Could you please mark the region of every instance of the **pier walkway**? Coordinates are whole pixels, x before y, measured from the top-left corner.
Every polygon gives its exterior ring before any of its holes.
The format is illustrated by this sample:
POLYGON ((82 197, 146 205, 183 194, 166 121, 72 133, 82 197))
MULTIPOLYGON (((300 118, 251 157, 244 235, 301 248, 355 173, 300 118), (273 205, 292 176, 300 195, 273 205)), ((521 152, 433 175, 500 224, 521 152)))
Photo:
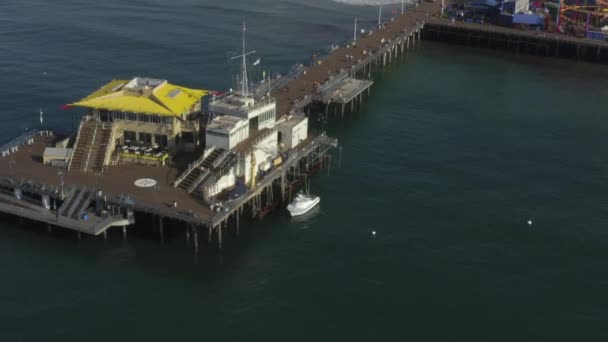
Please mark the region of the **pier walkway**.
MULTIPOLYGON (((366 33, 357 39, 356 43, 338 47, 322 60, 312 60, 313 65, 296 69, 294 74, 293 79, 280 81, 282 86, 272 90, 271 94, 277 101, 277 116, 296 112, 293 107, 302 107, 301 102, 308 103, 312 100, 311 96, 317 95, 317 87, 342 74, 351 74, 353 70, 358 71, 368 67, 371 62, 380 58, 384 58, 386 52, 393 51, 398 40, 404 40, 420 30, 426 20, 440 12, 441 3, 423 2, 416 7, 408 8, 404 15, 395 16, 392 21, 384 23, 382 27, 366 33)), ((398 41, 403 44, 402 47, 409 47, 410 42, 398 41)))

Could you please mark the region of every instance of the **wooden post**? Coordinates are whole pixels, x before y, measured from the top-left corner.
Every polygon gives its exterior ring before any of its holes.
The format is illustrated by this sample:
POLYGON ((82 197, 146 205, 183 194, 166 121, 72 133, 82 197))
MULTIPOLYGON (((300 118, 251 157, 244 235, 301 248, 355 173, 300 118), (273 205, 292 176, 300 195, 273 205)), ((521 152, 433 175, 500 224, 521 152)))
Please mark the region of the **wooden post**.
POLYGON ((223 222, 220 222, 219 226, 218 235, 218 245, 221 250, 222 247, 222 238, 223 222))
POLYGON ((126 239, 127 239, 127 226, 123 226, 122 230, 123 234, 123 238, 126 239))
POLYGON ((345 104, 343 103, 341 107, 341 116, 343 119, 344 115, 345 109, 345 104))
POLYGON ((159 226, 160 242, 162 246, 164 243, 164 234, 163 217, 161 216, 159 216, 159 226))
POLYGON ((236 234, 237 236, 240 235, 240 209, 237 209, 236 214, 236 234))
POLYGON ((193 231, 194 245, 195 253, 198 254, 198 226, 196 225, 193 226, 193 231))
POLYGON ((107 238, 107 230, 104 230, 103 235, 105 241, 107 238))
POLYGON ((186 228, 186 241, 189 242, 190 240, 190 230, 193 229, 193 224, 189 224, 186 228))
POLYGON ((285 172, 284 168, 281 172, 281 190, 282 202, 285 202, 285 180, 286 174, 285 176, 285 172))
POLYGON ((213 231, 214 227, 210 225, 209 227, 208 225, 208 243, 210 243, 212 239, 213 231))

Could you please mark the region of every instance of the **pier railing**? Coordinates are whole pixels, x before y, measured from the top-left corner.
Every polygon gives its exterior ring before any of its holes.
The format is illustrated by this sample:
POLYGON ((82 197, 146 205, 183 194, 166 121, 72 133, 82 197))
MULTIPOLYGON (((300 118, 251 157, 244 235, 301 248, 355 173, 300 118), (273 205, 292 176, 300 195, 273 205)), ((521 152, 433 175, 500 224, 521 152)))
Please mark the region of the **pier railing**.
POLYGON ((0 152, 3 157, 9 155, 13 149, 20 147, 18 146, 26 145, 32 143, 35 136, 52 135, 52 132, 47 130, 40 131, 38 130, 34 130, 32 131, 26 132, 6 143, 0 146, 0 152))
POLYGON ((116 139, 115 135, 117 130, 117 126, 116 125, 112 125, 110 136, 109 144, 106 148, 106 150, 102 167, 102 172, 105 171, 105 166, 110 164, 112 154, 115 149, 116 145, 116 139))

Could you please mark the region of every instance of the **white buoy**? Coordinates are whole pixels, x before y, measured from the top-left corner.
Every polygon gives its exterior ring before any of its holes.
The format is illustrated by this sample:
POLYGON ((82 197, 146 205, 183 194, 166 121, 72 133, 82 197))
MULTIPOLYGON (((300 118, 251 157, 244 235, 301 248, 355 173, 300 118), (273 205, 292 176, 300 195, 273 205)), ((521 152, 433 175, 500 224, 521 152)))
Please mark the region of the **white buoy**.
POLYGON ((530 227, 533 223, 532 220, 528 220, 527 223, 530 227))
POLYGON ((376 235, 376 231, 374 230, 371 231, 372 236, 375 236, 376 235))

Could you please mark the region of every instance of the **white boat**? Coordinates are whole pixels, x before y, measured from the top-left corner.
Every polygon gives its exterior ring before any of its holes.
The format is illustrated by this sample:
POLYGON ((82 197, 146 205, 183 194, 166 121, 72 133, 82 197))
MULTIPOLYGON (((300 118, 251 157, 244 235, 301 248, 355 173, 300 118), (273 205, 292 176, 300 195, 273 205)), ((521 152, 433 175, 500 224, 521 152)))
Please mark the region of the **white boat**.
POLYGON ((304 193, 299 193, 287 207, 287 210, 290 212, 291 216, 297 216, 302 215, 306 213, 316 206, 320 201, 320 197, 316 196, 312 196, 303 194, 304 193))

